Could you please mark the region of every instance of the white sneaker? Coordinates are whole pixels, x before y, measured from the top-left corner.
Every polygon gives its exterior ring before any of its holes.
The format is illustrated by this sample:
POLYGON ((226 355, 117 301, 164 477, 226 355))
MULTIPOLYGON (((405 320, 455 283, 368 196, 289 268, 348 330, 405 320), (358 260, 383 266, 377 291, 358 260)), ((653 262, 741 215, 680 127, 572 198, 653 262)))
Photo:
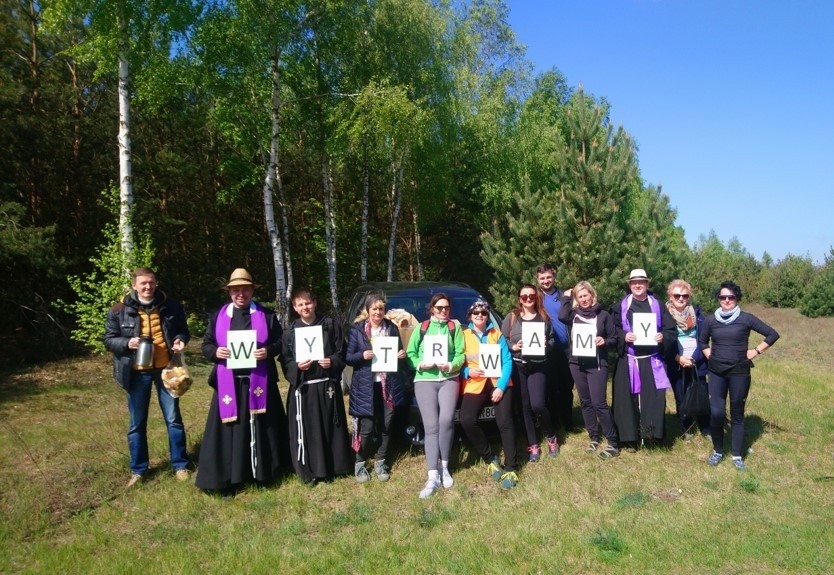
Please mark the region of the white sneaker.
POLYGON ((433 479, 428 479, 423 489, 420 491, 419 496, 420 499, 426 499, 430 497, 437 491, 440 486, 439 481, 435 478, 431 478, 433 479))
POLYGON ((454 480, 448 470, 445 466, 442 470, 442 486, 447 489, 451 488, 454 484, 454 480))

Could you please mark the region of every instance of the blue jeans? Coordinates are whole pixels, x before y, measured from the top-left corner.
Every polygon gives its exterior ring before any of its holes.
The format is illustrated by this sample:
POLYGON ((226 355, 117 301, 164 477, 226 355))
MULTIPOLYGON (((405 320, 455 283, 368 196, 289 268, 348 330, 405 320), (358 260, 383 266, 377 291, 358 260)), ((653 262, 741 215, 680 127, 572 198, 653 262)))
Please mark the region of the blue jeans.
POLYGON ((147 423, 152 387, 156 385, 158 402, 164 416, 168 431, 171 465, 174 470, 186 469, 189 464, 186 452, 186 436, 179 408, 179 400, 170 395, 164 387, 161 378, 161 369, 132 372, 130 385, 128 391, 128 405, 130 416, 130 424, 127 437, 131 461, 130 466, 132 473, 142 475, 148 470, 149 462, 147 435, 147 423))

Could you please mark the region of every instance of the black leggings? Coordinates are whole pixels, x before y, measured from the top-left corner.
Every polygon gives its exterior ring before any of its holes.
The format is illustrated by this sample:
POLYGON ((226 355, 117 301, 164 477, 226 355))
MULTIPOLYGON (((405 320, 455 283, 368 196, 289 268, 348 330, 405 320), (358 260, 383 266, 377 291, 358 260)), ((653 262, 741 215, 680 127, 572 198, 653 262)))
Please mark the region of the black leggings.
POLYGON ((518 371, 522 400, 522 411, 528 445, 536 445, 539 441, 537 437, 535 425, 535 417, 538 416, 543 431, 547 437, 555 436, 551 415, 546 403, 546 374, 544 362, 541 363, 529 363, 518 366, 518 371))
POLYGON ((733 456, 742 456, 744 437, 744 410, 751 383, 751 375, 720 375, 710 371, 708 381, 711 413, 710 418, 710 426, 714 449, 717 453, 723 453, 724 427, 726 416, 726 400, 729 391, 730 401, 731 445, 733 456))
MULTIPOLYGON (((460 416, 461 426, 465 434, 476 450, 486 463, 496 457, 477 417, 487 403, 495 387, 488 383, 480 394, 464 394, 461 401, 460 416)), ((513 387, 508 387, 501 400, 495 406, 495 418, 501 438, 504 454, 504 467, 506 471, 515 471, 517 466, 516 443, 513 416, 513 387)))

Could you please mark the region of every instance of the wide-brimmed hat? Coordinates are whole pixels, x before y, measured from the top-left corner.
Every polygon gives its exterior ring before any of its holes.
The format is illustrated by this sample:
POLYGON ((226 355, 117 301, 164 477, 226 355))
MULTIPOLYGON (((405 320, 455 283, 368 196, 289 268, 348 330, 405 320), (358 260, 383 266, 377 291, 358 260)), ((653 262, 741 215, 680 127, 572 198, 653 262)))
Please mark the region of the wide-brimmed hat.
POLYGON ((226 285, 227 288, 235 286, 242 286, 249 285, 255 287, 260 287, 254 283, 252 275, 244 268, 237 268, 231 273, 229 281, 226 285))
POLYGON ((649 279, 645 270, 641 268, 637 268, 632 270, 631 271, 629 277, 627 281, 629 282, 637 280, 643 280, 648 281, 649 279))

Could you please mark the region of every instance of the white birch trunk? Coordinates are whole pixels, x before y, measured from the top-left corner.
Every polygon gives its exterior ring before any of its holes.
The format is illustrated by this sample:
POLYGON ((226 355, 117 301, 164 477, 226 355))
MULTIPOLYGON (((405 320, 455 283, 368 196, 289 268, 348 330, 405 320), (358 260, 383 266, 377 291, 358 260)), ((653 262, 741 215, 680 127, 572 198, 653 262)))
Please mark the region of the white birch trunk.
POLYGON ((388 260, 387 281, 393 281, 397 236, 398 221, 402 203, 402 190, 403 166, 401 162, 398 167, 394 165, 392 188, 391 193, 392 207, 391 224, 388 251, 388 260))
POLYGON ((417 267, 417 277, 418 281, 424 281, 424 272, 421 260, 421 244, 418 223, 418 216, 416 206, 413 212, 413 225, 415 240, 415 248, 417 267))
POLYGON ((367 280, 368 234, 369 204, 369 161, 367 151, 367 147, 363 146, 364 163, 363 170, 363 202, 360 249, 360 256, 361 260, 360 267, 360 278, 363 282, 367 280))
POLYGON ((117 23, 119 31, 118 56, 118 82, 119 116, 118 146, 119 152, 119 228, 121 239, 121 247, 124 254, 131 254, 134 248, 132 224, 131 220, 134 201, 132 182, 132 171, 130 129, 130 70, 128 58, 129 45, 128 24, 124 9, 124 4, 120 2, 117 23))
POLYGON ((325 216, 326 248, 326 257, 327 261, 332 303, 334 317, 340 317, 336 274, 337 270, 336 251, 336 231, 335 220, 333 210, 333 186, 331 172, 331 166, 329 156, 325 150, 322 160, 322 170, 325 216))
POLYGON ((269 157, 263 189, 264 217, 272 252, 276 285, 276 294, 275 299, 277 315, 283 326, 288 325, 289 316, 287 270, 289 263, 289 247, 285 241, 288 237, 287 218, 283 201, 283 192, 280 175, 280 152, 279 145, 280 123, 280 82, 279 53, 276 53, 272 66, 272 126, 269 157), (273 197, 276 187, 279 191, 280 197, 279 203, 283 213, 284 235, 280 234, 276 224, 273 197))

